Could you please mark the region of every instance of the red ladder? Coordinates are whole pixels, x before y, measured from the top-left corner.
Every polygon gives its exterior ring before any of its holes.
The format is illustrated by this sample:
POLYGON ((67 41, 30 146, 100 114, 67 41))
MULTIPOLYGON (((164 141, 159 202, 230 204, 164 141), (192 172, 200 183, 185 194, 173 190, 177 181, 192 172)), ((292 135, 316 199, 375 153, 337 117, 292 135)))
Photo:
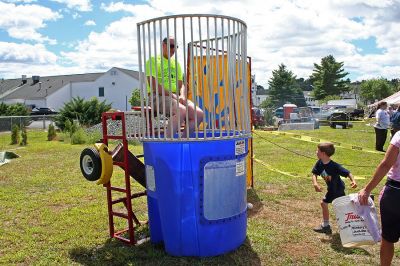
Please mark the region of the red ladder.
POLYGON ((126 136, 126 121, 124 112, 117 112, 113 113, 103 113, 102 115, 103 143, 108 146, 108 142, 110 139, 122 141, 123 149, 123 159, 119 162, 113 160, 113 165, 121 166, 124 170, 125 182, 125 187, 116 187, 111 185, 111 180, 103 186, 107 189, 107 197, 109 220, 109 227, 110 237, 116 238, 126 243, 133 245, 137 243, 135 236, 135 229, 141 224, 132 210, 132 199, 146 195, 146 191, 132 194, 131 189, 131 179, 129 174, 128 155, 128 142, 126 136), (118 136, 112 135, 108 135, 107 122, 108 118, 115 121, 121 121, 122 125, 122 135, 118 136), (114 223, 114 216, 127 219, 128 227, 122 230, 116 231, 114 223), (123 203, 126 209, 126 213, 114 211, 112 206, 119 203, 123 203), (112 195, 113 191, 126 194, 123 197, 113 200, 112 195), (128 238, 123 236, 127 232, 128 238))

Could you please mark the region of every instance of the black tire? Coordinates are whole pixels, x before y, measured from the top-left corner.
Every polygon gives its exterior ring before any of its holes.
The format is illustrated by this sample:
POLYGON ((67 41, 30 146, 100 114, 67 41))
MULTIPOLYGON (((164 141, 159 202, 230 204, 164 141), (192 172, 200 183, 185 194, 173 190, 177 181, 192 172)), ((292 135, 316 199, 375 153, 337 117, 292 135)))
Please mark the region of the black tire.
POLYGON ((101 178, 101 170, 102 166, 99 152, 94 148, 86 148, 81 152, 80 159, 80 168, 83 175, 88 181, 95 181, 101 178))

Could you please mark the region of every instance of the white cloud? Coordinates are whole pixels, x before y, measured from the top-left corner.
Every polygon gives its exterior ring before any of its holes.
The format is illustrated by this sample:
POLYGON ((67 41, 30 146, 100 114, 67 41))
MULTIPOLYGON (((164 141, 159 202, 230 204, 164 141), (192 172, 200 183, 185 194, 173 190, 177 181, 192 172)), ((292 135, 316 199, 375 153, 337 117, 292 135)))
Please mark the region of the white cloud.
MULTIPOLYGON (((259 0, 235 1, 218 1, 206 0, 202 1, 188 0, 165 1, 161 0, 150 0, 148 5, 133 5, 122 2, 114 2, 108 5, 103 4, 102 8, 108 12, 129 12, 139 21, 170 14, 197 14, 210 13, 235 17, 243 20, 247 24, 248 32, 248 55, 252 57, 252 69, 259 83, 265 86, 273 70, 283 63, 299 77, 308 77, 312 72, 314 63, 320 63, 321 58, 331 54, 339 61, 344 61, 346 66, 352 66, 352 71, 365 71, 361 65, 351 63, 354 61, 361 62, 369 59, 360 55, 360 50, 350 42, 357 39, 366 39, 372 36, 376 37, 378 47, 383 49, 389 55, 379 57, 382 63, 373 65, 374 73, 380 76, 388 60, 395 60, 400 66, 400 59, 392 52, 391 47, 399 47, 400 39, 398 39, 400 27, 394 18, 390 19, 394 22, 379 25, 383 15, 396 18, 396 12, 400 7, 399 2, 387 1, 352 1, 348 0, 330 1, 297 0, 276 2, 259 0), (360 21, 355 20, 354 17, 362 17, 360 21)), ((386 74, 395 73, 392 71, 385 71, 386 74)))
POLYGON ((0 63, 0 77, 5 78, 19 78, 23 75, 31 76, 34 75, 47 76, 71 74, 83 73, 87 72, 79 66, 64 66, 60 65, 60 59, 53 53, 48 51, 43 44, 38 44, 34 45, 28 44, 19 44, 4 42, 0 42, 0 63))
POLYGON ((137 21, 131 17, 125 17, 118 21, 112 23, 101 33, 91 32, 86 40, 79 42, 74 52, 62 52, 61 54, 64 61, 76 66, 80 66, 81 68, 91 72, 100 70, 103 71, 117 65, 131 68, 137 64, 136 49, 136 27, 132 27, 137 21))
POLYGON ((85 22, 84 25, 87 26, 95 26, 96 24, 94 20, 89 20, 85 22))
POLYGON ((6 42, 0 42, 0 61, 10 63, 20 63, 36 65, 40 65, 55 64, 57 60, 57 56, 51 52, 47 51, 43 44, 38 44, 34 45, 28 44, 18 44, 6 42))
POLYGON ((37 0, 3 0, 3 2, 14 3, 20 3, 20 2, 24 3, 28 3, 37 2, 37 0))
POLYGON ((82 17, 81 16, 79 13, 75 12, 72 14, 72 18, 75 19, 82 17))
POLYGON ((60 3, 65 4, 68 8, 73 9, 84 12, 91 11, 92 9, 92 5, 90 0, 51 0, 51 1, 60 3))
POLYGON ((39 42, 48 42, 51 44, 55 44, 57 40, 52 40, 38 32, 38 30, 46 26, 45 21, 54 21, 62 17, 58 12, 53 12, 51 9, 37 5, 17 5, 9 3, 0 2, 0 13, 2 14, 0 17, 0 29, 4 29, 11 37, 22 40, 31 40, 39 42))
MULTIPOLYGON (((136 69, 137 60, 136 23, 157 17, 174 14, 215 14, 236 17, 242 20, 247 24, 248 43, 247 54, 252 57, 252 71, 260 85, 266 86, 273 70, 283 63, 299 77, 308 77, 312 72, 314 63, 319 63, 322 57, 332 54, 338 61, 344 61, 346 71, 350 71, 358 75, 358 79, 383 76, 389 78, 399 77, 400 51, 400 2, 393 0, 328 0, 324 1, 300 0, 265 1, 261 0, 202 0, 151 0, 146 3, 137 5, 119 1, 101 5, 101 9, 107 12, 122 12, 126 17, 111 23, 101 32, 91 32, 87 38, 78 42, 73 51, 63 52, 57 62, 73 65, 74 68, 56 68, 66 70, 81 69, 77 73, 105 70, 113 66, 118 66, 136 69), (362 48, 352 44, 352 40, 365 39, 376 38, 377 47, 385 51, 381 54, 363 55, 362 48)), ((19 24, 13 31, 7 23, 14 22, 10 18, 19 17, 14 14, 6 21, 0 16, 0 28, 5 29, 15 36, 30 36, 31 39, 44 41, 46 37, 41 36, 37 29, 41 28, 45 20, 58 19, 44 17, 38 22, 31 18, 19 24)), ((75 11, 89 11, 92 7, 91 1, 79 1, 53 0, 64 4, 75 11)))

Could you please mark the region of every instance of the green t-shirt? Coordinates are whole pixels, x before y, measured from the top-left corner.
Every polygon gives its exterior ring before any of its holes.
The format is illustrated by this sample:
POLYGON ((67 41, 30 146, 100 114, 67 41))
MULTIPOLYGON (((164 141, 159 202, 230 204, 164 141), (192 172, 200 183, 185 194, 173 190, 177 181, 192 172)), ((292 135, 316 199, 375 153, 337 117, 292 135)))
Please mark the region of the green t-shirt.
MULTIPOLYGON (((164 89, 171 91, 176 94, 176 88, 177 80, 182 82, 182 71, 179 62, 176 62, 174 58, 170 58, 170 71, 169 70, 168 59, 162 57, 158 55, 157 60, 153 57, 146 62, 146 76, 152 76, 156 77, 156 65, 157 67, 158 84, 163 84, 164 89), (164 71, 161 71, 161 58, 163 59, 162 66, 164 71), (170 73, 170 79, 168 79, 168 74, 170 73), (171 82, 171 89, 170 89, 170 80, 171 82), (178 78, 176 78, 176 72, 178 78), (150 66, 150 61, 151 63, 151 69, 150 66), (163 79, 164 76, 164 81, 163 79)), ((150 93, 151 90, 150 85, 148 83, 147 88, 150 93)))

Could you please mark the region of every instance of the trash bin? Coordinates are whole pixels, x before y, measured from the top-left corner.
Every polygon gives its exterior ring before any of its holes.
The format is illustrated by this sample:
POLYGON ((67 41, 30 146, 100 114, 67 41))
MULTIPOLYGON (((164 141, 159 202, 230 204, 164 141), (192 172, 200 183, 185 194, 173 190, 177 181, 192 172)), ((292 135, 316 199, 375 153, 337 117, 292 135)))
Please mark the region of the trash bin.
POLYGON ((166 252, 174 256, 194 256, 203 257, 220 255, 235 249, 243 243, 246 237, 247 218, 246 209, 246 158, 248 151, 248 141, 246 137, 237 139, 205 140, 178 142, 154 142, 148 141, 143 143, 145 156, 147 188, 150 235, 151 242, 156 243, 164 242, 166 252))

